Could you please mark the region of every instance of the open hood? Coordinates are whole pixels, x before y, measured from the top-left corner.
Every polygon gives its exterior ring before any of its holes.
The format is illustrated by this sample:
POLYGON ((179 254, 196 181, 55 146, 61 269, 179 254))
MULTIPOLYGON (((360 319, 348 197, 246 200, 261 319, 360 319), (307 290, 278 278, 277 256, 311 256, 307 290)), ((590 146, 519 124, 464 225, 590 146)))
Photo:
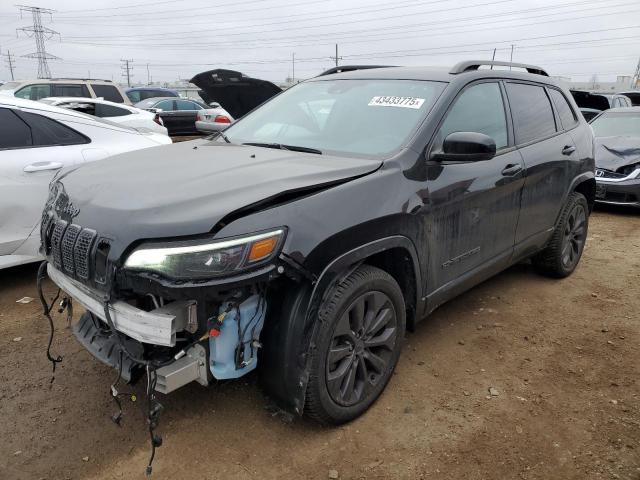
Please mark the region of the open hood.
POLYGON ((622 136, 613 136, 611 137, 604 137, 596 138, 596 150, 595 159, 597 168, 604 169, 615 172, 624 167, 636 164, 640 164, 640 137, 622 136))
POLYGON ((217 102, 236 119, 240 118, 251 110, 282 91, 279 87, 268 81, 249 77, 237 71, 222 69, 216 69, 197 74, 189 81, 201 89, 200 95, 206 103, 217 102))

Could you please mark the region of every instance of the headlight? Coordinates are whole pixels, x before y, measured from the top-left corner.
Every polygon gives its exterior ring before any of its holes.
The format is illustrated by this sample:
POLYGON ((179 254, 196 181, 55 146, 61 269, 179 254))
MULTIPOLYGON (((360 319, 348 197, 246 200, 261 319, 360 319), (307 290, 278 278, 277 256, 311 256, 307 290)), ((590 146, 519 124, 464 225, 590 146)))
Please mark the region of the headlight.
POLYGON ((267 263, 277 255, 282 245, 285 234, 285 228, 231 239, 214 241, 210 239, 204 240, 175 242, 169 247, 148 243, 134 250, 127 259, 124 266, 126 269, 147 271, 159 273, 175 279, 187 279, 206 278, 231 275, 267 263))

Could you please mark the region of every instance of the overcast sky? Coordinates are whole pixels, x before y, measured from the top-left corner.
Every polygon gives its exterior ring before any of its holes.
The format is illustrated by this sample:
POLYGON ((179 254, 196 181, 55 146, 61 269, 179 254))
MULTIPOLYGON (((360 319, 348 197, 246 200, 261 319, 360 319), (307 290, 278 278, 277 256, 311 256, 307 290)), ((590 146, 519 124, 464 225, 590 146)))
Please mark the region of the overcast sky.
MULTIPOLYGON (((542 65, 553 75, 564 75, 576 80, 590 80, 595 73, 601 81, 615 79, 616 75, 633 75, 640 56, 640 2, 636 0, 396 0, 222 0, 216 1, 194 0, 111 0, 39 0, 31 5, 57 10, 51 16, 43 14, 43 25, 60 33, 45 42, 47 51, 61 59, 48 61, 53 76, 106 78, 121 81, 121 59, 132 59, 134 83, 147 83, 147 63, 152 81, 171 81, 190 78, 196 73, 213 68, 228 68, 273 81, 282 81, 292 74, 292 57, 295 53, 295 78, 310 77, 334 65, 335 43, 339 44, 340 64, 450 65, 462 59, 489 59, 497 47, 496 59, 508 59, 514 44, 513 61, 542 65)), ((15 75, 19 79, 36 78, 37 60, 21 57, 36 50, 34 39, 15 29, 33 24, 29 14, 20 15, 16 0, 0 0, 0 54, 15 53, 15 75)), ((11 79, 4 56, 0 69, 0 81, 11 79)))

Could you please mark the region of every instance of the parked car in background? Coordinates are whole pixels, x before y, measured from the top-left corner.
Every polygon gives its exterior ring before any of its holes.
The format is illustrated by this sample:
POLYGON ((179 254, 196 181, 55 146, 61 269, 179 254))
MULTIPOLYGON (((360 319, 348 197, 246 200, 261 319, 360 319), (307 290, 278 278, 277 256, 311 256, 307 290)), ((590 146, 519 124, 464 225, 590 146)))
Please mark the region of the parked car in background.
POLYGON ((608 94, 594 93, 586 91, 570 90, 571 93, 574 99, 585 119, 588 121, 595 117, 599 112, 613 108, 631 107, 632 105, 630 98, 621 94, 608 94))
POLYGON ((119 153, 168 144, 172 142, 168 136, 152 132, 142 133, 134 129, 80 113, 38 102, 8 97, 0 97, 0 268, 39 260, 38 250, 39 238, 38 224, 42 207, 47 197, 48 186, 57 171, 65 167, 75 167, 119 153))
POLYGON ((131 104, 129 99, 119 86, 109 80, 87 79, 41 79, 26 81, 13 81, 0 86, 0 95, 6 95, 35 101, 48 97, 71 97, 102 98, 110 102, 131 104))
POLYGON ((223 130, 233 123, 234 121, 233 117, 216 102, 212 102, 209 109, 198 111, 196 115, 196 128, 199 132, 206 133, 215 133, 223 130))
POLYGON ((640 90, 634 90, 630 91, 620 92, 620 94, 625 96, 629 98, 630 99, 633 106, 640 106, 640 90))
POLYGON ((192 135, 200 133, 196 127, 196 122, 200 113, 200 118, 204 120, 204 116, 209 115, 211 119, 221 115, 228 117, 231 121, 232 117, 221 107, 212 107, 196 100, 170 97, 158 97, 146 99, 134 105, 138 108, 150 111, 158 114, 162 120, 170 135, 192 135))
POLYGON ((640 207, 640 107, 608 109, 603 112, 590 123, 596 138, 596 201, 605 203, 640 207))
POLYGON ((177 144, 155 151, 134 152, 82 168, 53 182, 43 216, 42 251, 47 255, 49 278, 89 311, 72 327, 78 341, 99 360, 117 369, 126 381, 148 374, 147 388, 167 393, 189 383, 214 384, 218 380, 241 377, 257 367, 265 390, 284 408, 326 424, 344 424, 365 412, 384 391, 398 360, 406 332, 442 304, 515 263, 530 258, 538 271, 556 278, 568 277, 578 265, 585 244, 595 188, 592 130, 579 115, 569 93, 537 66, 468 60, 446 70, 423 67, 382 68, 325 75, 307 80, 275 97, 235 122, 222 135, 177 144), (61 253, 69 238, 79 235, 102 246, 70 257, 61 253), (485 65, 514 67, 514 71, 481 69, 485 65), (114 353, 124 344, 126 363, 114 353))
POLYGON ((180 97, 177 91, 171 89, 158 87, 133 87, 125 90, 127 96, 133 104, 135 104, 141 101, 149 98, 160 97, 180 97))
POLYGON ((580 112, 587 122, 589 122, 603 111, 600 110, 591 108, 579 108, 580 112))
POLYGON ((223 69, 216 69, 199 73, 189 81, 200 88, 199 95, 207 104, 216 103, 220 105, 236 119, 244 115, 277 94, 281 93, 282 89, 271 82, 246 76, 241 72, 223 69))
POLYGON ((76 111, 108 120, 123 125, 138 129, 144 129, 158 133, 168 135, 168 130, 162 125, 162 120, 158 114, 127 105, 106 101, 101 99, 66 97, 48 97, 39 101, 41 102, 76 111))

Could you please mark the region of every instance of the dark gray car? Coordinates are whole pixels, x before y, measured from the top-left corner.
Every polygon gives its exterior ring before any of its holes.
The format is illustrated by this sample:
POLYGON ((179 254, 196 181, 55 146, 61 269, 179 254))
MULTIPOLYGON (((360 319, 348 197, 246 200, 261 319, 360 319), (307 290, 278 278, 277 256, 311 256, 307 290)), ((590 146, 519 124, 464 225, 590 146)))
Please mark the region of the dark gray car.
POLYGON ((596 201, 603 203, 640 207, 640 107, 610 109, 597 116, 591 123, 596 139, 596 201))
POLYGON ((458 64, 449 71, 417 67, 379 68, 324 75, 301 83, 272 98, 214 137, 116 157, 61 174, 51 185, 50 197, 43 214, 42 243, 49 277, 89 311, 73 329, 79 341, 100 360, 119 369, 126 381, 147 374, 150 422, 157 424, 155 390, 167 393, 192 381, 207 385, 215 379, 238 378, 257 367, 265 391, 284 408, 328 424, 346 423, 366 411, 384 390, 397 363, 406 329, 412 330, 438 306, 515 263, 529 258, 541 273, 564 278, 575 270, 586 242, 589 216, 595 197, 593 134, 568 92, 536 66, 471 61, 458 64), (527 72, 480 68, 487 64, 525 68, 527 72))

